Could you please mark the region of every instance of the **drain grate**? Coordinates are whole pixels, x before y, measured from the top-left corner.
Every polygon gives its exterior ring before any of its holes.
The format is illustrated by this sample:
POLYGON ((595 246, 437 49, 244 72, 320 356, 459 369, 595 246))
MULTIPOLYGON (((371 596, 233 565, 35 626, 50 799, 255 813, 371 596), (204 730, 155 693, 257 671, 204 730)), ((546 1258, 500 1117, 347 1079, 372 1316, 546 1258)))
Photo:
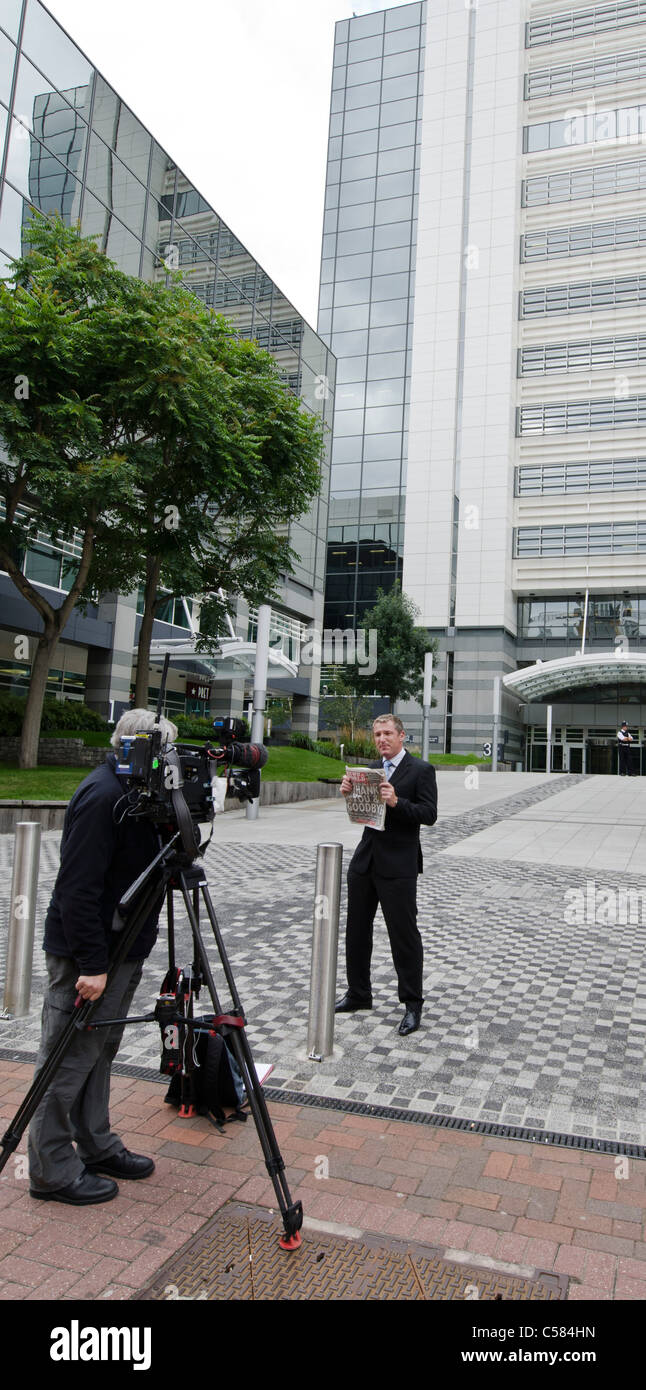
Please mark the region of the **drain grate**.
POLYGON ((418 1245, 372 1237, 353 1239, 306 1229, 300 1249, 287 1255, 278 1247, 278 1218, 265 1210, 227 1203, 158 1273, 150 1286, 135 1296, 137 1301, 194 1300, 392 1301, 475 1300, 562 1301, 567 1296, 567 1277, 538 1273, 532 1279, 494 1270, 443 1260, 434 1250, 418 1245))
MULTIPOLYGON (((284 1089, 268 1080, 264 1088, 266 1097, 283 1104, 333 1110, 338 1112, 404 1122, 529 1143, 576 1149, 594 1153, 624 1156, 642 1160, 646 1159, 646 1146, 633 1142, 599 1138, 485 1120, 473 1120, 434 1112, 418 1111, 385 1105, 381 1105, 284 1089)), ((167 1078, 148 1067, 116 1062, 111 1069, 114 1075, 167 1085, 167 1078)), ((0 1048, 0 1060, 33 1063, 33 1055, 15 1050, 0 1048)))
POLYGON ((394 1106, 380 1105, 285 1090, 268 1082, 265 1087, 265 1094, 281 1103, 334 1110, 352 1114, 425 1125, 434 1128, 440 1128, 519 1141, 578 1149, 593 1153, 602 1153, 646 1159, 646 1146, 636 1143, 584 1136, 492 1121, 474 1120, 432 1112, 408 1110, 394 1106))

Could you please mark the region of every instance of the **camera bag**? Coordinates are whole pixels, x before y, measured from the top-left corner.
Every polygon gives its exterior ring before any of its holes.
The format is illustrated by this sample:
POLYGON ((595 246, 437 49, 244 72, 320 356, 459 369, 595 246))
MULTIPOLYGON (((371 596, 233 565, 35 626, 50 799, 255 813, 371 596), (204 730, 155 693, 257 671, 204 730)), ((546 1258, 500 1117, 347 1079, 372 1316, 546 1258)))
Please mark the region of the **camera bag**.
MULTIPOLYGON (((243 1109, 245 1092, 239 1067, 224 1038, 218 1033, 199 1033, 194 1040, 194 1055, 195 1069, 188 1073, 192 1083, 192 1103, 197 1113, 206 1116, 218 1128, 232 1120, 246 1120, 247 1116, 243 1109)), ((183 1103, 183 1084, 186 1078, 178 1071, 172 1075, 165 1102, 179 1109, 183 1103)))

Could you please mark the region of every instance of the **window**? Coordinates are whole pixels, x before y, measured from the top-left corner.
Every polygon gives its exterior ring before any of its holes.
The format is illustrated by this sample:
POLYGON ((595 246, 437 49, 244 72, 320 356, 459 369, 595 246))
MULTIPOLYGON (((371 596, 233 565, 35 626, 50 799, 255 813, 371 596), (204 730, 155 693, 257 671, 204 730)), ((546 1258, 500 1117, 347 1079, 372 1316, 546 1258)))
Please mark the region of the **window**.
POLYGON ((580 492, 633 489, 646 487, 646 457, 639 458, 614 459, 598 462, 584 461, 519 467, 516 471, 516 496, 561 494, 568 492, 580 492))
POLYGON ((377 157, 376 153, 357 155, 347 158, 344 153, 341 177, 344 182, 356 179, 370 178, 376 174, 377 166, 377 157))
POLYGON ((566 343, 542 345, 521 349, 519 355, 519 376, 579 370, 609 369, 639 365, 646 362, 646 337, 639 335, 630 335, 625 337, 600 339, 566 343))
POLYGON ((613 0, 613 3, 604 3, 532 20, 526 25, 526 48, 560 41, 570 41, 581 37, 636 24, 646 19, 646 0, 613 0))
POLYGON ((370 277, 364 278, 343 280, 337 281, 335 288, 335 295, 334 299, 335 307, 348 305, 367 304, 370 298, 370 277))
POLYGON ((557 555, 633 553, 646 551, 646 521, 632 521, 591 524, 527 527, 518 527, 515 533, 514 554, 516 558, 553 556, 557 555))
POLYGON ((347 306, 334 305, 333 330, 335 336, 340 333, 352 330, 358 330, 368 327, 369 311, 369 306, 367 302, 363 304, 353 303, 347 306))
POLYGON ((606 163, 548 175, 529 178, 523 182, 522 204, 528 207, 573 200, 616 195, 626 192, 638 191, 646 187, 646 159, 632 159, 615 163, 606 163))
POLYGON ((378 80, 377 82, 368 83, 358 86, 349 87, 346 91, 345 96, 345 102, 346 110, 350 110, 365 107, 371 106, 380 101, 380 84, 378 80))
POLYGON ((524 127, 524 151, 528 153, 550 149, 570 147, 588 143, 638 143, 646 131, 646 105, 634 105, 586 112, 579 111, 560 119, 538 123, 524 127))
POLYGON ((346 135, 343 139, 343 157, 346 158, 359 155, 372 153, 377 150, 378 138, 378 131, 375 129, 365 131, 350 135, 346 135))
POLYGON ((548 259, 573 256, 636 247, 646 244, 646 217, 635 216, 603 222, 583 224, 528 233, 521 240, 521 262, 526 263, 548 259))
POLYGON ((525 75, 525 99, 533 99, 574 92, 581 89, 632 81, 640 81, 646 72, 646 50, 641 49, 634 52, 612 54, 597 58, 536 70, 525 75))
POLYGON ((373 228, 360 228, 337 234, 336 247, 339 256, 370 251, 373 239, 373 228))
POLYGON ((56 588, 60 588, 61 568, 61 554, 50 545, 40 544, 29 548, 26 553, 24 563, 24 575, 33 582, 56 588))
POLYGON ((596 400, 548 403, 519 407, 517 413, 517 432, 519 436, 568 431, 643 427, 646 423, 646 395, 624 398, 613 397, 596 400))
POLYGON ((350 64, 376 58, 381 57, 382 53, 383 39, 381 33, 373 37, 369 37, 362 39, 351 39, 348 46, 348 60, 350 64))
POLYGON ((544 315, 610 309, 646 303, 646 276, 628 276, 614 279, 578 282, 557 286, 546 286, 521 292, 521 319, 544 315))
POLYGON ((380 80, 381 74, 381 59, 373 59, 357 63, 352 63, 348 66, 347 73, 347 86, 364 86, 371 82, 380 80))

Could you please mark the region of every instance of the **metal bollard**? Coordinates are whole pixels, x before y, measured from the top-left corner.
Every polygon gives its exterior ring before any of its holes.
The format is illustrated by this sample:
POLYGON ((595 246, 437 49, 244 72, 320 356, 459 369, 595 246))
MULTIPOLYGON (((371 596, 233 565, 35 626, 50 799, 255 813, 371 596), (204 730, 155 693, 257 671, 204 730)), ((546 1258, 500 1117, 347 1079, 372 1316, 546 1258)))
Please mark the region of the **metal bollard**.
POLYGON ((307 1043, 308 1059, 320 1061, 332 1054, 334 1030, 334 1010, 339 927, 339 918, 343 845, 336 843, 318 845, 315 887, 310 994, 307 1043))
POLYGON ((21 1017, 29 1013, 40 850, 41 822, 23 822, 17 824, 15 841, 3 1014, 4 1017, 21 1017))

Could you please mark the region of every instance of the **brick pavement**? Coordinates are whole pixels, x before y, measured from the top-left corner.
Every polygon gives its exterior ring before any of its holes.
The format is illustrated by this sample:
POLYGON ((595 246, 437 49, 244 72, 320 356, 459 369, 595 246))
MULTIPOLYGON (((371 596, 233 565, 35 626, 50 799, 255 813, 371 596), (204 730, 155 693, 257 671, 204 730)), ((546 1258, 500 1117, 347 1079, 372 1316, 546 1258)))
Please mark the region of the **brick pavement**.
MULTIPOLYGON (((431 1245, 453 1260, 460 1251, 473 1263, 494 1262, 530 1275, 537 1269, 569 1275, 569 1300, 640 1300, 646 1298, 646 1162, 431 1128, 422 1124, 346 1114, 335 1110, 281 1103, 271 1095, 269 1104, 293 1196, 302 1199, 307 1221, 431 1245)), ((234 1199, 271 1208, 275 1201, 252 1122, 229 1126, 221 1136, 203 1119, 181 1121, 164 1104, 161 1084, 114 1075, 112 1089, 112 1118, 128 1147, 155 1155, 156 1172, 149 1180, 122 1185, 118 1199, 86 1210, 35 1202, 29 1198, 22 1143, 0 1177, 0 1300, 125 1300, 149 1283, 156 1272, 225 1202, 234 1199)), ((31 1079, 30 1066, 0 1060, 0 1124, 11 1119, 31 1079)))

